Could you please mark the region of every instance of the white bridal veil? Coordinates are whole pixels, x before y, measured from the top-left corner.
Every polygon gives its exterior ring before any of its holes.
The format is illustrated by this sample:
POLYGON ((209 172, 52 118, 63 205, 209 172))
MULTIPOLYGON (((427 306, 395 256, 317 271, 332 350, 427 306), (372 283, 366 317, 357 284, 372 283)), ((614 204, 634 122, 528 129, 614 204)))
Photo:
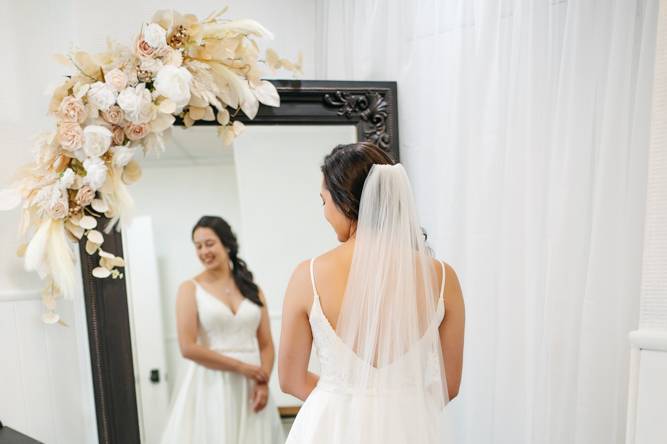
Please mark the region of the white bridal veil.
POLYGON ((383 430, 389 442, 400 442, 399 436, 410 434, 411 442, 431 442, 443 434, 444 408, 448 401, 446 380, 438 328, 444 312, 444 303, 440 298, 444 283, 444 268, 442 282, 435 271, 443 265, 432 258, 418 221, 411 187, 405 170, 401 164, 393 165, 374 165, 366 179, 361 197, 354 254, 345 296, 336 327, 338 336, 351 352, 341 364, 342 375, 356 393, 365 393, 386 405, 377 408, 387 413, 386 403, 396 404, 396 418, 378 418, 378 424, 368 424, 369 429, 383 430), (411 425, 409 430, 401 430, 407 419, 411 425))

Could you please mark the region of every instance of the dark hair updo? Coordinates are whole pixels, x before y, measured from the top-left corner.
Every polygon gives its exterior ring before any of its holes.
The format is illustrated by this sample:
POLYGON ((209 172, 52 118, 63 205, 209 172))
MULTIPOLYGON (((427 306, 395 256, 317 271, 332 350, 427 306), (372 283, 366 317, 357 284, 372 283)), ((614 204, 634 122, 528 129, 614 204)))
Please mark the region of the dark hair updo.
POLYGON ((321 170, 323 174, 326 188, 330 193, 334 203, 349 220, 358 221, 360 201, 365 181, 371 169, 374 164, 383 164, 394 165, 395 163, 391 156, 374 144, 369 142, 360 142, 336 146, 325 158, 321 170))
POLYGON ((209 228, 216 234, 223 246, 227 249, 229 257, 233 265, 232 274, 236 285, 243 296, 259 306, 263 306, 259 296, 259 289, 257 285, 254 281, 252 272, 248 269, 247 265, 238 255, 239 245, 236 237, 231 227, 225 220, 218 216, 202 216, 192 229, 192 238, 197 228, 209 228))

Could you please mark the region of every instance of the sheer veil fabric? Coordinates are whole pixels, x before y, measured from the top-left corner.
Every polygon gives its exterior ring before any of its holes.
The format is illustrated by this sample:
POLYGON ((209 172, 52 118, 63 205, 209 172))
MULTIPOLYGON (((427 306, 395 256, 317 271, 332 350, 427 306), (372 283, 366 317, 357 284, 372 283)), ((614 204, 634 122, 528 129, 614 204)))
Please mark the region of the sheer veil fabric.
POLYGON ((336 326, 336 334, 352 353, 340 363, 341 371, 353 392, 379 396, 402 409, 404 418, 411 418, 415 412, 422 412, 421 417, 412 419, 412 427, 430 431, 428 435, 436 436, 439 432, 434 428, 441 422, 438 418, 448 401, 446 380, 438 328, 444 312, 444 265, 439 265, 432 257, 418 220, 410 183, 403 165, 374 165, 365 182, 361 198, 353 258, 344 299, 336 326), (442 285, 435 272, 436 266, 443 266, 442 285), (424 414, 424 408, 433 414, 424 414))

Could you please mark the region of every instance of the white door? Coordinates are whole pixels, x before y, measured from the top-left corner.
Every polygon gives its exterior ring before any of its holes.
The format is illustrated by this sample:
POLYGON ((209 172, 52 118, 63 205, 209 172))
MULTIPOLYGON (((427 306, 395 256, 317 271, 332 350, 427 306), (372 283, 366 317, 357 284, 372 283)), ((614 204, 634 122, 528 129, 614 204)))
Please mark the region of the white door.
POLYGON ((166 362, 160 287, 158 269, 154 241, 152 221, 149 216, 134 217, 128 228, 123 231, 128 290, 133 336, 133 350, 138 403, 143 442, 149 444, 158 443, 160 439, 168 411, 169 403, 166 379, 166 362))

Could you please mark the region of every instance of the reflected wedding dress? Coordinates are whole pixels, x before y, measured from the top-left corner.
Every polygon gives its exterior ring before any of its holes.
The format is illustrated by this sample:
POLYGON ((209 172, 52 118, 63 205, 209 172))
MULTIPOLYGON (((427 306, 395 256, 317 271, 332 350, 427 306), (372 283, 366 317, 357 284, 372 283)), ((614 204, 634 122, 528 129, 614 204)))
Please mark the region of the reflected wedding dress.
POLYGON ((445 314, 444 289, 445 268, 441 261, 442 279, 438 282, 434 260, 425 244, 423 234, 417 222, 409 183, 402 165, 374 165, 363 187, 352 263, 345 294, 335 330, 322 311, 311 259, 310 270, 313 298, 309 320, 320 369, 319 382, 302 405, 285 444, 448 444, 453 443, 446 420, 447 388, 438 329, 445 314))
MULTIPOLYGON (((190 361, 181 385, 173 402, 162 440, 163 444, 282 444, 284 440, 283 429, 276 407, 270 395, 266 407, 257 413, 252 410, 251 397, 254 382, 239 373, 210 369, 190 361)), ((200 330, 200 343, 219 353, 253 365, 260 365, 260 356, 256 335, 261 316, 261 309, 252 302, 244 298, 235 313, 224 303, 209 293, 194 281, 196 290, 195 294, 200 330)))

